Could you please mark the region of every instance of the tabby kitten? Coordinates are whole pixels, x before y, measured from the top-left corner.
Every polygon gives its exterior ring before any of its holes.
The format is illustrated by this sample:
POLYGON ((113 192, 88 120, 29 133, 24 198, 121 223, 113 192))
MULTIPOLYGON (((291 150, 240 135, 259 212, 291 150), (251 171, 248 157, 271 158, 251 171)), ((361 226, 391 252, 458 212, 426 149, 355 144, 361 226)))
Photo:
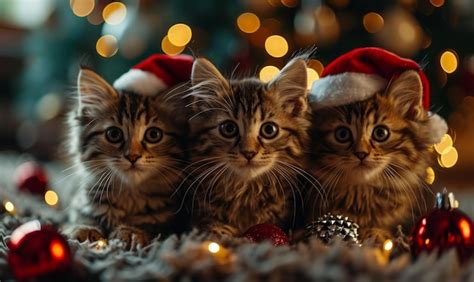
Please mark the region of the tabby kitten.
POLYGON ((268 222, 287 226, 290 217, 296 211, 295 202, 301 201, 298 176, 304 173, 300 167, 309 135, 307 131, 310 125, 310 109, 307 102, 307 78, 305 62, 301 59, 294 59, 270 82, 264 83, 255 78, 236 79, 226 80, 210 61, 203 59, 197 59, 194 64, 192 74, 192 115, 189 120, 191 133, 191 165, 187 171, 191 175, 184 198, 190 199, 193 216, 193 225, 215 233, 230 235, 239 235, 252 225, 268 222))
POLYGON ((83 68, 78 75, 78 104, 70 114, 68 127, 71 129, 68 142, 75 166, 80 177, 80 186, 71 205, 70 219, 72 224, 64 230, 71 238, 94 241, 101 238, 120 239, 132 245, 139 244, 143 245, 156 233, 166 231, 175 226, 173 217, 177 207, 174 200, 169 197, 181 180, 181 165, 184 154, 182 142, 186 127, 186 120, 175 115, 175 106, 166 99, 166 95, 141 96, 134 93, 118 91, 93 71, 83 68))
POLYGON ((355 220, 361 227, 360 234, 363 240, 373 236, 378 242, 393 237, 396 226, 411 224, 426 207, 425 194, 427 190, 424 182, 426 171, 432 160, 430 148, 436 141, 432 135, 430 123, 433 117, 422 108, 422 84, 418 73, 414 71, 406 71, 393 81, 385 90, 364 101, 342 106, 326 108, 315 111, 313 119, 311 169, 313 174, 321 183, 328 198, 324 199, 317 195, 309 197, 313 200, 308 220, 313 220, 325 213, 342 214, 355 220))

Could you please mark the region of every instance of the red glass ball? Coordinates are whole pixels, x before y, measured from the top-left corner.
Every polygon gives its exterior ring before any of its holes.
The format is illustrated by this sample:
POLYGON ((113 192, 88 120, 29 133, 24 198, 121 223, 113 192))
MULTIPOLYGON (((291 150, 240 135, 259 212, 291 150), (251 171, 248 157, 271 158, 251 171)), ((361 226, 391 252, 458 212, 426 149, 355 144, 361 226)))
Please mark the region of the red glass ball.
POLYGON ((440 254, 451 248, 455 248, 461 262, 464 262, 470 258, 474 249, 474 228, 472 220, 464 213, 458 209, 436 209, 431 212, 420 219, 413 229, 411 240, 411 250, 414 257, 425 251, 428 252, 436 251, 440 254))
POLYGON ((55 280, 54 277, 63 273, 68 270, 71 264, 71 252, 67 241, 53 227, 41 225, 39 221, 31 221, 20 226, 14 231, 8 244, 9 249, 7 258, 10 269, 16 279, 21 280, 30 279, 55 280))
POLYGON ((26 162, 22 164, 16 169, 15 174, 16 185, 20 190, 42 195, 46 192, 47 188, 48 182, 47 174, 39 164, 29 161, 31 162, 26 162))
POLYGON ((264 224, 259 224, 255 225, 250 228, 244 233, 244 237, 245 237, 254 242, 258 243, 264 241, 272 241, 273 245, 278 246, 288 244, 289 240, 288 236, 278 227, 273 224, 262 223, 264 224))

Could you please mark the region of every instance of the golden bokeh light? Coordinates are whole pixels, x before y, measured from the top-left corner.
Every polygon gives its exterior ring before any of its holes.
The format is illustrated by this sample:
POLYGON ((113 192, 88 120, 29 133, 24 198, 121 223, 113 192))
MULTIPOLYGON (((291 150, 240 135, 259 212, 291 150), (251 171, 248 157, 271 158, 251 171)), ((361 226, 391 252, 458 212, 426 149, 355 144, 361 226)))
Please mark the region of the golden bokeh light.
POLYGON ((307 88, 310 89, 311 89, 313 82, 319 79, 319 75, 317 71, 312 68, 307 68, 307 88))
POLYGON ((383 244, 383 249, 388 252, 392 250, 393 246, 393 242, 391 240, 387 239, 383 244))
POLYGON ((119 2, 113 2, 109 4, 103 9, 102 15, 104 20, 107 24, 113 25, 117 25, 121 23, 125 18, 127 13, 127 9, 125 5, 123 3, 119 2))
POLYGON ((280 70, 276 67, 271 65, 263 67, 260 71, 259 74, 259 76, 260 80, 264 82, 268 82, 272 80, 273 78, 277 76, 280 70))
POLYGON ((95 5, 95 0, 70 0, 70 6, 75 16, 82 17, 88 16, 94 9, 95 5))
POLYGON ((237 19, 237 25, 242 32, 249 33, 253 33, 257 31, 260 27, 260 20, 256 14, 252 13, 248 13, 248 12, 240 15, 237 19))
POLYGON ((458 158, 458 153, 456 149, 457 148, 451 147, 450 149, 438 157, 438 161, 440 165, 441 166, 445 168, 450 168, 454 166, 457 162, 458 158))
POLYGON ((178 47, 182 47, 189 43, 192 37, 192 32, 191 28, 187 25, 182 23, 178 23, 170 27, 167 34, 168 39, 171 44, 178 47))
POLYGON ((176 46, 169 41, 168 36, 165 36, 162 40, 161 44, 161 48, 164 53, 168 55, 177 55, 183 52, 183 51, 185 47, 183 46, 176 46))
POLYGON ((298 4, 298 0, 281 0, 282 5, 289 8, 293 8, 297 6, 298 4))
POLYGON ((55 206, 58 202, 59 201, 59 197, 58 197, 57 193, 51 190, 49 190, 45 193, 44 198, 45 202, 49 205, 51 206, 55 206))
POLYGON ((4 203, 4 207, 7 212, 12 213, 15 211, 15 207, 13 203, 9 201, 5 201, 4 203))
POLYGON ((435 173, 432 167, 428 167, 426 171, 426 175, 425 182, 430 185, 434 183, 435 179, 435 173))
POLYGON ((220 245, 214 242, 210 242, 212 243, 209 243, 208 248, 209 252, 214 253, 214 254, 219 252, 220 250, 220 245))
POLYGON ((364 15, 363 20, 363 24, 366 30, 370 33, 375 33, 381 31, 384 26, 384 21, 383 17, 379 14, 374 12, 371 12, 364 15))
POLYGON ((439 143, 434 145, 434 148, 438 154, 443 154, 449 150, 453 145, 453 141, 450 135, 449 134, 445 134, 439 143))
POLYGON ((312 59, 307 62, 308 67, 309 67, 315 70, 318 74, 318 76, 322 76, 321 75, 324 69, 324 65, 318 60, 316 59, 312 59))
POLYGON ((433 6, 438 8, 443 6, 445 4, 445 0, 430 0, 430 2, 433 6))
POLYGON ((265 48, 269 55, 273 57, 278 58, 283 57, 288 51, 288 44, 285 38, 279 35, 273 35, 268 37, 265 41, 265 48))
POLYGON ((452 51, 444 51, 440 58, 440 64, 442 68, 445 72, 449 74, 454 72, 457 69, 458 63, 457 55, 452 51))
POLYGON ((96 49, 97 53, 103 57, 107 57, 106 58, 114 56, 117 53, 118 49, 118 42, 116 38, 112 35, 105 35, 101 37, 97 41, 96 45, 96 49))

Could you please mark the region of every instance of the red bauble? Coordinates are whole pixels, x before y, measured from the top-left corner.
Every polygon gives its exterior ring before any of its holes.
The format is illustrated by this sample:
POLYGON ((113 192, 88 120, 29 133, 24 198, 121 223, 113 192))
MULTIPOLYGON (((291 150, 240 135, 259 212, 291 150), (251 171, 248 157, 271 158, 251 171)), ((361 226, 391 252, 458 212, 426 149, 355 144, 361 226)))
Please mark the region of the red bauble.
POLYGON ((46 192, 48 183, 48 179, 46 173, 39 164, 29 161, 31 162, 26 162, 22 164, 16 169, 15 173, 16 185, 20 190, 42 195, 46 192))
POLYGON ((12 234, 11 239, 8 244, 9 250, 7 259, 11 270, 15 278, 19 280, 33 279, 50 280, 54 280, 65 273, 69 268, 71 264, 71 252, 67 242, 53 227, 41 225, 40 221, 32 221, 19 226, 12 234))
POLYGON ((452 193, 447 194, 446 190, 442 193, 438 193, 437 196, 435 209, 421 218, 415 226, 411 238, 411 250, 414 257, 425 251, 428 252, 436 251, 440 254, 451 248, 455 248, 461 262, 464 262, 470 258, 474 250, 474 226, 472 220, 463 212, 456 208, 456 202, 452 193))
POLYGON ((278 227, 276 225, 263 223, 264 224, 258 224, 253 226, 247 230, 244 234, 244 236, 252 241, 257 243, 268 240, 272 242, 276 246, 288 244, 289 240, 287 235, 278 227))

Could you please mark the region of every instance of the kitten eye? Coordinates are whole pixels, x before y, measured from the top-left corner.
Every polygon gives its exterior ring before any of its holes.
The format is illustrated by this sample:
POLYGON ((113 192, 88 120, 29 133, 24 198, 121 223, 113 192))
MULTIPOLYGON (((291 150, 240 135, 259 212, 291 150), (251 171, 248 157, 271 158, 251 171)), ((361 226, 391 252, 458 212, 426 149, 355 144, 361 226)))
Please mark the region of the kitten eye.
POLYGON ((236 123, 232 121, 225 121, 221 123, 219 127, 219 130, 223 137, 230 138, 237 136, 238 132, 238 127, 236 123))
POLYGON ((123 140, 123 133, 121 129, 117 127, 113 126, 108 128, 107 128, 105 133, 106 137, 107 140, 111 143, 117 143, 123 140))
POLYGON ((271 139, 276 137, 278 135, 279 129, 278 125, 272 122, 267 122, 263 124, 260 129, 260 135, 265 138, 267 139, 271 139))
POLYGON ((373 139, 379 142, 383 142, 387 140, 388 139, 390 135, 390 131, 389 130, 386 126, 380 125, 378 126, 377 126, 373 129, 372 136, 373 139))
POLYGON ((338 127, 335 131, 335 138, 338 142, 343 143, 349 142, 352 138, 352 134, 350 129, 346 127, 340 126, 342 127, 338 127))
POLYGON ((145 139, 146 142, 151 143, 156 143, 160 141, 162 139, 163 135, 162 130, 156 127, 151 127, 146 130, 144 139, 145 139))

